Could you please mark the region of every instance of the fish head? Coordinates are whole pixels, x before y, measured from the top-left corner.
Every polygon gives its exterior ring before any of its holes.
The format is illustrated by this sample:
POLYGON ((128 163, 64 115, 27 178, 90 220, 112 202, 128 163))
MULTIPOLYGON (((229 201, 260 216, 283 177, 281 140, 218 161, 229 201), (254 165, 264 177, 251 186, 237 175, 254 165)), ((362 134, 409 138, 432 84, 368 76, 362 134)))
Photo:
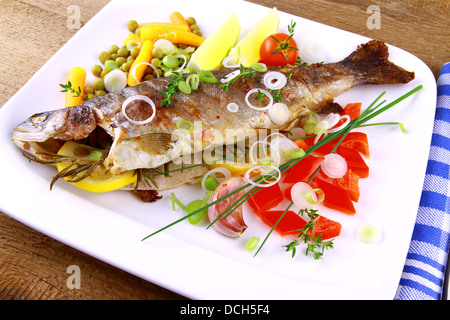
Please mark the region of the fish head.
POLYGON ((96 127, 96 123, 95 114, 87 107, 74 107, 61 109, 39 113, 33 115, 15 127, 12 133, 11 138, 16 145, 24 151, 34 155, 38 152, 47 151, 54 151, 57 147, 61 145, 61 141, 74 140, 82 139, 88 136, 96 127))

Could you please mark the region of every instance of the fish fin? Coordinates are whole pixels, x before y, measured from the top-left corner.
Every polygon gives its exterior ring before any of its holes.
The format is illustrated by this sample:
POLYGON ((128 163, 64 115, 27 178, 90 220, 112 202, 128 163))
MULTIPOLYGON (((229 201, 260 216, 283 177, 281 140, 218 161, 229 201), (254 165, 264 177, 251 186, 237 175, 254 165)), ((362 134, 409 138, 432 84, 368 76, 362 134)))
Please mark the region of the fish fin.
POLYGON ((172 147, 172 142, 174 142, 172 134, 164 133, 150 133, 139 136, 137 136, 132 138, 124 139, 130 141, 135 141, 146 145, 147 146, 157 150, 166 150, 172 147))
POLYGON ((407 83, 414 79, 415 74, 396 65, 388 60, 388 46, 383 42, 375 40, 370 41, 361 45, 349 56, 340 63, 345 66, 355 73, 362 84, 386 84, 407 83))
POLYGON ((339 113, 339 114, 343 112, 343 108, 340 104, 336 103, 333 99, 327 99, 318 104, 314 112, 319 113, 327 114, 332 113, 339 113))

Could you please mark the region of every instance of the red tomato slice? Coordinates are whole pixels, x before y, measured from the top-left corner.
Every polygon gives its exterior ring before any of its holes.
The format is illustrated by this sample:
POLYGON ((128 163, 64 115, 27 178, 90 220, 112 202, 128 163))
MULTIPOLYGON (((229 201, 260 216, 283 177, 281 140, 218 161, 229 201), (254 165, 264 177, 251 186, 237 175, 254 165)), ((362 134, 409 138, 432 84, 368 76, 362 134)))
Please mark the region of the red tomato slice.
POLYGON ((357 214, 352 201, 347 191, 341 187, 336 185, 332 183, 319 178, 315 178, 315 183, 316 181, 318 187, 325 193, 325 197, 323 202, 323 205, 327 207, 344 213, 350 215, 357 214))
POLYGON ((260 212, 267 211, 275 207, 282 202, 283 196, 279 185, 278 183, 269 187, 265 187, 260 190, 250 197, 247 201, 252 208, 256 213, 260 212))
POLYGON ((359 178, 367 178, 369 175, 369 168, 365 161, 359 152, 355 150, 343 147, 339 147, 336 152, 346 159, 348 166, 353 172, 359 176, 359 178))
MULTIPOLYGON (((295 234, 304 227, 307 222, 300 216, 293 211, 288 210, 274 229, 282 235, 295 234)), ((270 227, 273 227, 278 220, 284 212, 284 210, 276 210, 272 211, 259 212, 258 215, 262 220, 265 223, 270 227)))
POLYGON ((289 183, 306 182, 316 170, 317 170, 324 159, 324 157, 319 157, 311 155, 307 155, 304 159, 301 160, 287 171, 286 176, 283 181, 283 183, 289 183))
POLYGON ((347 190, 352 201, 357 202, 358 202, 360 196, 359 183, 359 176, 356 174, 350 169, 348 169, 346 174, 342 177, 340 178, 334 179, 333 183, 338 186, 342 187, 343 189, 347 190))
POLYGON ((338 222, 329 219, 323 216, 319 216, 316 221, 311 235, 312 237, 316 237, 320 235, 322 240, 326 240, 338 237, 340 235, 341 231, 341 224, 338 222))

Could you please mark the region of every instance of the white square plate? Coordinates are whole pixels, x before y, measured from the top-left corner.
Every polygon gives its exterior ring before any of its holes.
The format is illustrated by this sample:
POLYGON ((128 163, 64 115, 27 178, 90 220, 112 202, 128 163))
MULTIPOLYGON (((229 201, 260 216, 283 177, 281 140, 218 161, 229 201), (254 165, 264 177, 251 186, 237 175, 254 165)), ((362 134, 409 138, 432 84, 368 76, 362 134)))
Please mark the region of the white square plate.
MULTIPOLYGON (((250 3, 232 0, 218 8, 215 1, 133 1, 111 1, 49 60, 0 110, 0 166, 3 172, 0 193, 1 210, 16 219, 60 241, 97 258, 147 280, 193 299, 392 299, 395 295, 410 241, 420 197, 428 157, 436 99, 436 82, 429 68, 418 58, 396 47, 389 46, 391 61, 417 74, 415 80, 405 85, 355 87, 336 99, 342 104, 361 101, 365 109, 382 91, 387 90, 385 98, 390 102, 420 84, 425 88, 378 117, 377 121, 401 121, 408 132, 402 134, 398 127, 380 126, 367 128, 372 155, 368 162, 371 177, 360 181, 361 199, 356 205, 357 213, 354 217, 321 207, 320 213, 342 224, 342 234, 335 240, 334 249, 326 252, 323 260, 315 260, 299 251, 294 258, 281 247, 291 240, 273 233, 257 257, 243 249, 250 236, 264 238, 270 229, 248 211, 244 215, 249 227, 240 239, 229 239, 204 226, 192 226, 186 220, 145 241, 141 238, 182 217, 183 212, 171 210, 169 192, 163 192, 164 199, 152 204, 143 203, 130 192, 121 191, 103 194, 90 194, 61 181, 49 192, 49 182, 55 173, 53 168, 27 161, 9 139, 14 126, 37 112, 63 107, 64 97, 59 91, 69 69, 77 65, 89 70, 97 61, 98 53, 113 44, 120 44, 127 36, 126 22, 131 19, 139 21, 169 21, 169 14, 174 10, 196 18, 204 35, 208 37, 234 10, 240 16, 243 35, 271 9, 250 3), (375 245, 364 245, 356 239, 356 229, 366 223, 377 224, 383 236, 375 245)), ((367 38, 285 13, 279 12, 281 30, 286 31, 291 20, 296 20, 295 38, 300 45, 305 38, 313 38, 324 47, 327 54, 325 63, 342 60, 367 38)), ((175 191, 183 203, 198 197, 199 187, 185 186, 175 191)))

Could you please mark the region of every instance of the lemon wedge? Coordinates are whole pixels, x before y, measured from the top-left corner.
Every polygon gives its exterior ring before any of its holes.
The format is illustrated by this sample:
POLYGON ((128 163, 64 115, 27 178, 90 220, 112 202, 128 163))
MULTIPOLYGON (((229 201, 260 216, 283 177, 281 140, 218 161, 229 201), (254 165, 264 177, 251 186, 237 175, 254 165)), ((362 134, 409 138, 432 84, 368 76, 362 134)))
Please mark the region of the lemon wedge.
POLYGON ((214 70, 220 67, 223 59, 225 58, 232 47, 235 46, 239 37, 241 28, 238 15, 234 12, 228 18, 225 22, 208 37, 205 40, 192 55, 187 67, 195 71, 203 70, 207 70, 209 71, 214 70))
MULTIPOLYGON (((98 193, 107 192, 119 189, 135 182, 137 178, 133 171, 128 171, 121 174, 113 175, 100 163, 89 176, 77 182, 71 182, 74 186, 87 191, 98 193)), ((73 141, 67 141, 58 152, 58 155, 68 156, 80 158, 88 158, 92 151, 99 151, 105 156, 106 151, 93 148, 89 146, 83 145, 73 141)), ((55 164, 59 172, 60 172, 69 166, 72 163, 66 162, 62 162, 55 164)), ((74 179, 71 177, 65 177, 66 180, 74 179)))
POLYGON ((265 38, 277 32, 278 30, 280 20, 279 19, 277 10, 278 9, 274 8, 269 11, 269 13, 265 16, 244 36, 230 52, 228 56, 230 57, 240 55, 245 57, 247 59, 243 66, 247 67, 256 62, 260 61, 260 49, 261 45, 265 38))

